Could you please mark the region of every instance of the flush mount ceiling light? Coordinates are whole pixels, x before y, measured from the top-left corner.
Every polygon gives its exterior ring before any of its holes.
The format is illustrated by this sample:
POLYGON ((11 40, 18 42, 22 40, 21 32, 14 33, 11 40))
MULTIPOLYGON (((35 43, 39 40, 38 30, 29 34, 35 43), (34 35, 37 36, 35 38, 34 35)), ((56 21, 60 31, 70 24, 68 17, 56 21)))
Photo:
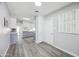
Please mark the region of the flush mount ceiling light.
POLYGON ((35 2, 35 6, 41 6, 43 4, 40 2, 35 2))
POLYGON ((23 18, 23 20, 30 20, 30 18, 23 18))

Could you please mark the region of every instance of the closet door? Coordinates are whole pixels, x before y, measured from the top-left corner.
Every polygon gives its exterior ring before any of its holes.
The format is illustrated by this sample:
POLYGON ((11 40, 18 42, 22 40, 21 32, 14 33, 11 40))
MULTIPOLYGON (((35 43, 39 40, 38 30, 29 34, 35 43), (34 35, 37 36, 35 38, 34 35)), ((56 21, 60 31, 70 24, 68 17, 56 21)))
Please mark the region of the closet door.
POLYGON ((58 22, 58 29, 59 31, 57 32, 64 32, 65 31, 64 24, 65 26, 64 19, 64 13, 60 14, 59 13, 58 22))
POLYGON ((76 28, 76 33, 79 33, 79 9, 75 9, 75 22, 76 26, 75 24, 76 28))
POLYGON ((57 14, 53 16, 54 18, 54 24, 53 22, 54 26, 54 32, 58 32, 71 33, 78 33, 79 31, 79 9, 74 9, 70 10, 57 14))
POLYGON ((58 18, 58 32, 61 32, 61 15, 59 13, 58 18))
POLYGON ((59 26, 58 21, 58 15, 54 15, 53 18, 53 22, 54 32, 58 32, 58 24, 59 26))
POLYGON ((64 15, 64 32, 69 33, 70 31, 70 25, 69 16, 69 12, 65 12, 64 15))
POLYGON ((74 14, 74 10, 68 10, 70 11, 63 12, 60 17, 61 21, 61 28, 62 28, 60 32, 69 33, 74 33, 75 31, 75 25, 74 14))
POLYGON ((74 14, 74 10, 72 10, 69 12, 70 14, 69 13, 70 17, 69 19, 70 21, 70 31, 71 33, 75 33, 75 23, 74 14))
POLYGON ((44 32, 45 37, 43 38, 45 38, 45 42, 46 42, 52 45, 53 43, 53 33, 54 35, 53 26, 53 20, 54 20, 52 16, 51 15, 47 17, 46 16, 44 23, 45 21, 44 26, 45 31, 44 29, 45 34, 44 32))
POLYGON ((54 40, 54 33, 53 28, 54 30, 53 23, 54 17, 50 16, 49 25, 49 31, 50 29, 49 34, 50 38, 49 36, 50 40, 49 38, 50 41, 50 45, 51 44, 55 43, 53 42, 54 40))

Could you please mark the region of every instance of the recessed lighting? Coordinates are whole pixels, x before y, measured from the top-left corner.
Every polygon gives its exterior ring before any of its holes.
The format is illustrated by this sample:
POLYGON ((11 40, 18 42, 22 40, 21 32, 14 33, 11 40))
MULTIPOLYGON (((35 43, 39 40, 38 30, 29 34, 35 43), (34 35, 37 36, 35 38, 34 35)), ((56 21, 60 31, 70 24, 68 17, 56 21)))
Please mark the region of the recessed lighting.
POLYGON ((42 3, 40 2, 35 2, 36 7, 37 6, 41 6, 42 3))

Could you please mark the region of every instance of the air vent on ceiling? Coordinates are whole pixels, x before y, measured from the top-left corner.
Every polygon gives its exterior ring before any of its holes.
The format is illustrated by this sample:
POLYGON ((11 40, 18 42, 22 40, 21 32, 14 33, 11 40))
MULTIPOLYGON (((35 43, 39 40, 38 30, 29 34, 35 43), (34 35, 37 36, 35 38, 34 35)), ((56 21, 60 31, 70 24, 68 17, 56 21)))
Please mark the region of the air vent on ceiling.
POLYGON ((34 12, 38 12, 40 11, 36 11, 34 12))

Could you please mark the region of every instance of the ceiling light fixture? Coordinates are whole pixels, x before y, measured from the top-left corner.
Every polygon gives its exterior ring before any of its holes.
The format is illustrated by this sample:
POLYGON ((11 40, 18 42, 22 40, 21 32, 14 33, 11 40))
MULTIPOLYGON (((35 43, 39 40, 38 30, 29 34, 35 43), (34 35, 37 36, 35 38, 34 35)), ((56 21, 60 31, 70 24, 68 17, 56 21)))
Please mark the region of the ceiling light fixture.
POLYGON ((31 20, 28 18, 23 18, 23 20, 31 20))
POLYGON ((41 6, 43 4, 40 2, 35 2, 36 7, 37 6, 41 6))

